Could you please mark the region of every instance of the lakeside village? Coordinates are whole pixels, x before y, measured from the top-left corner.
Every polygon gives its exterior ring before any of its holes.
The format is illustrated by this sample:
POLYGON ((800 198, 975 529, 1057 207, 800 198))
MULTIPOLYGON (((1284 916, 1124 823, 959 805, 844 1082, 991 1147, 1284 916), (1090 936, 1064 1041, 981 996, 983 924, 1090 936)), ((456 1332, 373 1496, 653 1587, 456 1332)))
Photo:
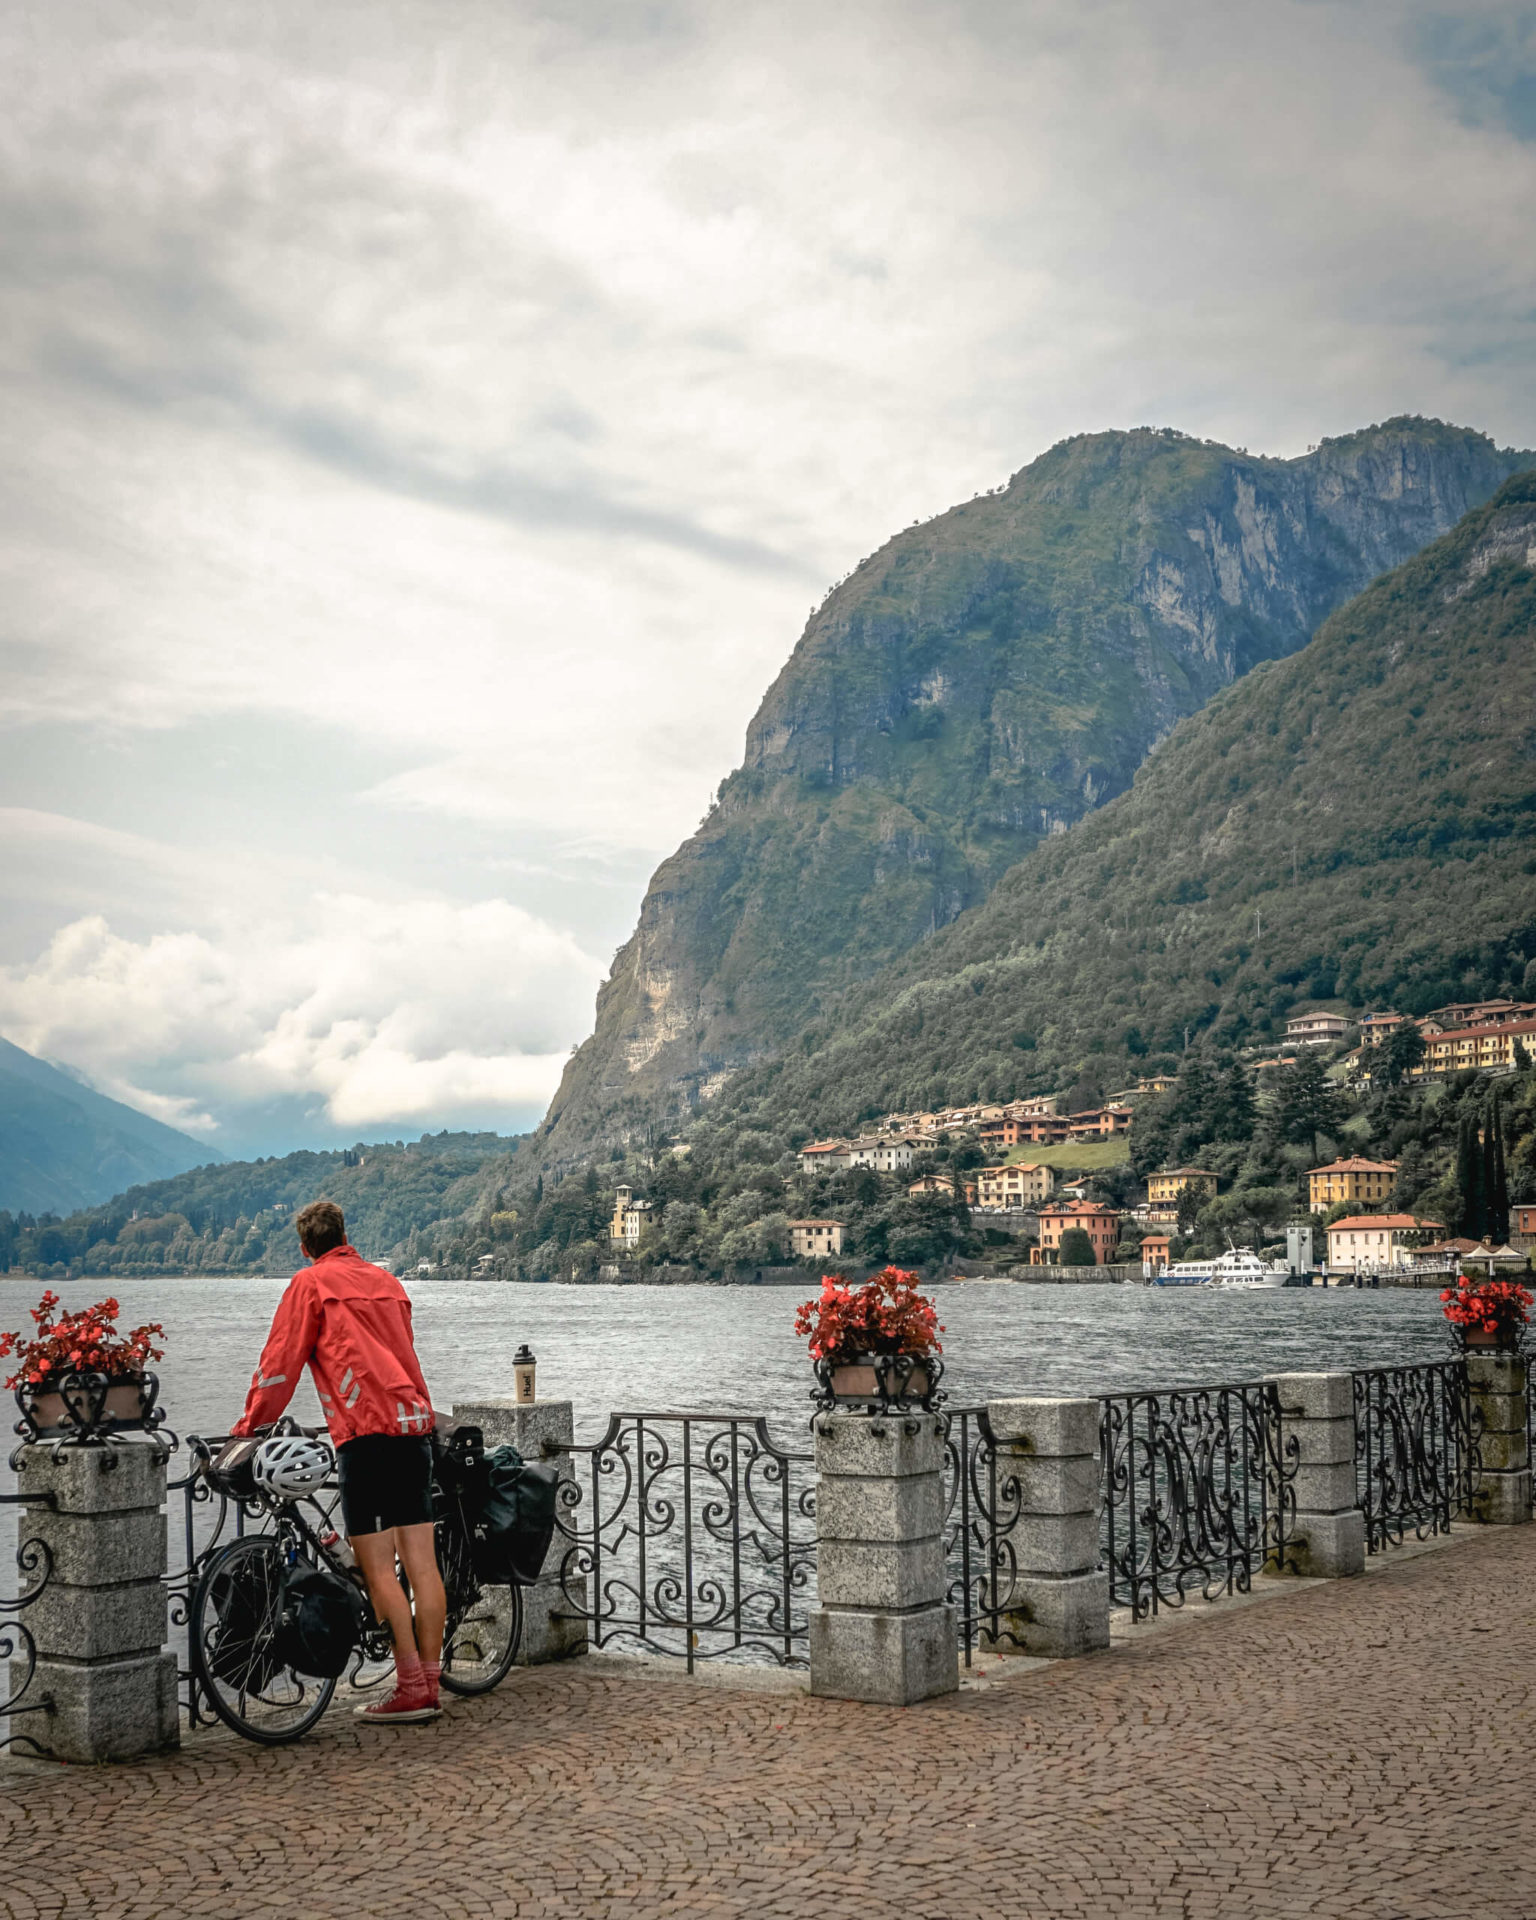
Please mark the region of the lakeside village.
POLYGON ((1048 1278, 1039 1267, 1115 1268, 1115 1279, 1157 1281, 1173 1267, 1241 1247, 1305 1280, 1348 1285, 1436 1285, 1470 1259, 1499 1273, 1527 1270, 1536 1241, 1536 1003, 1494 999, 1442 1007, 1416 1020, 1393 1012, 1297 1011, 1272 1058, 1194 1048, 1173 1073, 1151 1075, 1086 1107, 1061 1094, 870 1116, 859 1132, 823 1139, 700 1123, 678 1144, 624 1156, 606 1184, 591 1167, 537 1198, 533 1218, 519 1223, 517 1256, 487 1244, 466 1265, 477 1278, 685 1279, 709 1272, 762 1281, 834 1262, 852 1275, 890 1261, 962 1277, 1048 1278), (561 1236, 558 1213, 584 1210, 593 1232, 561 1236))

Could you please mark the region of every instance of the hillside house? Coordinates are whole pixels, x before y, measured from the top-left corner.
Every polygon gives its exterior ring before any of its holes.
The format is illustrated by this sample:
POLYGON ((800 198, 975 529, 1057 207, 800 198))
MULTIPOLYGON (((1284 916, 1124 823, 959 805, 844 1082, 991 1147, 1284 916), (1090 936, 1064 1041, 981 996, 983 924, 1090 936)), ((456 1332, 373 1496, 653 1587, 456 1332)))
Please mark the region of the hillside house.
POLYGON ((1514 1053, 1518 1044, 1530 1058, 1536 1058, 1536 1018, 1518 1018, 1495 1024, 1491 1023, 1433 1032, 1425 1029, 1425 1058, 1414 1071, 1414 1079, 1436 1078, 1468 1069, 1497 1074, 1514 1072, 1518 1064, 1514 1053))
POLYGON ((1342 1202, 1372 1207, 1386 1203, 1396 1180, 1398 1163, 1378 1162, 1357 1156, 1338 1159, 1308 1172, 1309 1201, 1312 1212, 1324 1211, 1333 1205, 1342 1202))
POLYGON ((610 1225, 610 1242, 632 1250, 638 1243, 652 1209, 650 1201, 634 1199, 630 1186, 622 1185, 617 1188, 614 1209, 610 1225))
POLYGON ((923 1145, 906 1137, 890 1138, 871 1136, 853 1141, 847 1148, 849 1167, 867 1167, 877 1172, 895 1173, 910 1170, 916 1151, 923 1145))
POLYGON ((1054 1175, 1049 1167, 1031 1162, 978 1168, 975 1175, 978 1210, 1016 1210, 1035 1206, 1050 1197, 1054 1184, 1054 1175))
POLYGON ((1310 1012, 1290 1017, 1286 1023, 1286 1041, 1294 1045, 1332 1045, 1344 1040, 1350 1029, 1350 1022, 1340 1015, 1322 1012, 1310 1012))
POLYGON ((1404 1024, 1405 1016, 1392 1010, 1376 1012, 1365 1012, 1358 1022, 1362 1046, 1379 1046, 1399 1027, 1404 1024))
POLYGON ((1171 1257, 1171 1240, 1166 1234, 1154 1233, 1145 1236, 1140 1243, 1140 1252, 1143 1277, 1149 1279, 1167 1270, 1171 1257))
POLYGON ((1347 1215, 1326 1228, 1328 1249, 1327 1265, 1330 1271, 1349 1272, 1403 1264, 1403 1258, 1410 1250, 1409 1241, 1424 1231, 1444 1233, 1443 1223, 1407 1214, 1347 1215))
POLYGON ((823 1173, 846 1169, 849 1165, 850 1144, 844 1139, 828 1139, 809 1143, 798 1150, 797 1159, 801 1171, 810 1174, 823 1173))
POLYGON ((1536 1246, 1536 1205, 1517 1204, 1511 1207, 1511 1227, 1510 1244, 1518 1250, 1527 1251, 1536 1246))
POLYGON ((1519 1002, 1505 998, 1491 998, 1467 1003, 1454 1003, 1435 1009, 1423 1017, 1419 1023, 1424 1030, 1442 1032, 1536 1017, 1536 1003, 1519 1002))
MULTIPOLYGON (((910 1195, 942 1194, 953 1199, 956 1189, 956 1176, 950 1171, 933 1171, 923 1175, 909 1184, 907 1191, 910 1195)), ((965 1173, 960 1176, 959 1184, 961 1197, 968 1206, 977 1204, 977 1183, 973 1173, 965 1173)))
POLYGON ((1078 1141, 1114 1138, 1129 1132, 1134 1118, 1133 1110, 1127 1106, 1108 1106, 1101 1108, 1085 1110, 1068 1116, 1068 1139, 1078 1141))
POLYGON ((1119 1214, 1115 1208, 1096 1202, 1075 1201, 1042 1206, 1039 1211, 1040 1241, 1030 1252, 1031 1264, 1053 1264, 1064 1234, 1072 1228, 1079 1228, 1086 1233, 1093 1251, 1095 1264, 1106 1264, 1119 1241, 1119 1214))
POLYGON ((1187 1190, 1194 1190, 1204 1199, 1215 1196, 1220 1181, 1214 1171, 1192 1167, 1180 1167, 1152 1173, 1148 1177, 1148 1202, 1145 1218, 1159 1224, 1171 1224, 1177 1221, 1179 1197, 1187 1190))
POLYGON ((792 1253, 798 1258, 819 1258, 839 1255, 843 1251, 845 1228, 844 1222, 827 1219, 789 1220, 792 1253))

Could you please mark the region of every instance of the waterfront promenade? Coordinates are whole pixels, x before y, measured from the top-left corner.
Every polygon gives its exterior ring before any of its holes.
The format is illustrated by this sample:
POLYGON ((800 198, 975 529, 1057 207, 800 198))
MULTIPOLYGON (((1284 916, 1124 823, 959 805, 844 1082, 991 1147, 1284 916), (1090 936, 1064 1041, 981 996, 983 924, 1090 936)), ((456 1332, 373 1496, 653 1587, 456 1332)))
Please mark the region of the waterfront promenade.
POLYGON ((1536 1795, 1536 1527, 1457 1530, 1449 1546, 1384 1555, 1366 1576, 1342 1583, 1260 1582, 1279 1593, 1244 1605, 1201 1607, 1089 1659, 1018 1669, 990 1658, 960 1695, 902 1711, 816 1700, 771 1674, 758 1685, 728 1686, 585 1659, 520 1673, 487 1700, 459 1702, 430 1729, 366 1729, 338 1710, 302 1745, 262 1752, 217 1731, 194 1734, 179 1754, 118 1768, 0 1765, 0 1914, 11 1920, 83 1911, 100 1920, 180 1916, 621 1916, 625 1919, 899 1913, 933 1920, 1033 1920, 1033 1916, 1393 1916, 1400 1920, 1527 1920, 1536 1910, 1536 1866, 1523 1829, 1536 1795))

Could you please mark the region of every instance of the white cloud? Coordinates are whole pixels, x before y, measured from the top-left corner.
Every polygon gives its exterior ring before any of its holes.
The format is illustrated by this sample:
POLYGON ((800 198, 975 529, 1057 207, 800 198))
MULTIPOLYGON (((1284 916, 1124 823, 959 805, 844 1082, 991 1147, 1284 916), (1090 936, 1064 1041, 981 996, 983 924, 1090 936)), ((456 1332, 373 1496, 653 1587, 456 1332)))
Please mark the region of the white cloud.
POLYGON ((193 931, 124 939, 98 915, 62 927, 36 961, 0 970, 0 1031, 31 1052, 65 1059, 86 1070, 102 1089, 170 1122, 217 1134, 212 1115, 283 1097, 308 1096, 335 1128, 374 1127, 501 1109, 510 1117, 546 1102, 564 1062, 563 1039, 583 1018, 601 968, 568 937, 500 899, 461 906, 430 900, 380 902, 344 896, 316 899, 310 925, 285 928, 254 920, 224 925, 217 939, 193 931))

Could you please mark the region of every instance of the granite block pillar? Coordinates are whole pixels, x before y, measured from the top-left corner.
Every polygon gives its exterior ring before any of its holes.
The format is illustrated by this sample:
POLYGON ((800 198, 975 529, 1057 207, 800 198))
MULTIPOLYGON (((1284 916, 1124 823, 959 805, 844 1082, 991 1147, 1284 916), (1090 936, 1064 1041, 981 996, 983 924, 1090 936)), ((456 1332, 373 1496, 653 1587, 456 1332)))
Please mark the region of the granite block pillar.
POLYGON ((1055 1658, 1074 1657, 1109 1646, 1108 1574, 1100 1568, 1099 1518, 1101 1501, 1100 1405, 1095 1399, 1019 1399, 990 1402, 986 1413, 997 1447, 998 1504, 1014 1568, 995 1636, 984 1631, 981 1643, 996 1654, 1018 1653, 1055 1658))
MULTIPOLYGON (((57 1455, 46 1443, 23 1447, 18 1466, 18 1490, 26 1497, 18 1515, 18 1549, 38 1543, 47 1561, 43 1591, 14 1619, 32 1638, 37 1664, 18 1702, 19 1708, 10 1727, 54 1759, 77 1762, 126 1760, 179 1745, 177 1658, 167 1647, 167 1544, 165 1451, 147 1439, 112 1444, 64 1446, 57 1455)), ((21 1689, 27 1662, 19 1656, 11 1662, 11 1691, 21 1689)))
POLYGON ((814 1422, 817 1478, 818 1602, 809 1619, 811 1692, 823 1696, 900 1706, 956 1690, 959 1684, 956 1612, 945 1600, 943 1429, 937 1415, 921 1412, 866 1415, 833 1411, 814 1422))
MULTIPOLYGON (((567 1400, 518 1401, 513 1399, 492 1399, 454 1405, 453 1419, 480 1427, 487 1451, 510 1443, 526 1462, 557 1466, 562 1481, 575 1478, 569 1453, 555 1450, 569 1447, 573 1437, 573 1403, 567 1400)), ((522 1589, 523 1629, 517 1664, 525 1666, 550 1662, 587 1652, 588 1639, 586 1620, 560 1617, 574 1608, 561 1589, 560 1566, 567 1543, 557 1530, 539 1581, 522 1589)), ((572 1581, 572 1595, 585 1607, 586 1582, 572 1581)))
POLYGON ((1474 1432, 1472 1455, 1471 1516, 1482 1523, 1501 1525, 1524 1524, 1531 1520, 1531 1476, 1528 1459, 1527 1424, 1528 1365, 1525 1356, 1491 1351, 1469 1351, 1466 1361, 1470 1407, 1474 1432))
POLYGON ((1295 1441, 1295 1513, 1286 1517, 1284 1566, 1268 1569, 1321 1578, 1350 1577, 1364 1572, 1366 1554, 1365 1517, 1359 1506, 1356 1486, 1353 1375, 1347 1372, 1286 1374, 1272 1377, 1279 1405, 1282 1466, 1289 1472, 1291 1457, 1285 1450, 1295 1441))

